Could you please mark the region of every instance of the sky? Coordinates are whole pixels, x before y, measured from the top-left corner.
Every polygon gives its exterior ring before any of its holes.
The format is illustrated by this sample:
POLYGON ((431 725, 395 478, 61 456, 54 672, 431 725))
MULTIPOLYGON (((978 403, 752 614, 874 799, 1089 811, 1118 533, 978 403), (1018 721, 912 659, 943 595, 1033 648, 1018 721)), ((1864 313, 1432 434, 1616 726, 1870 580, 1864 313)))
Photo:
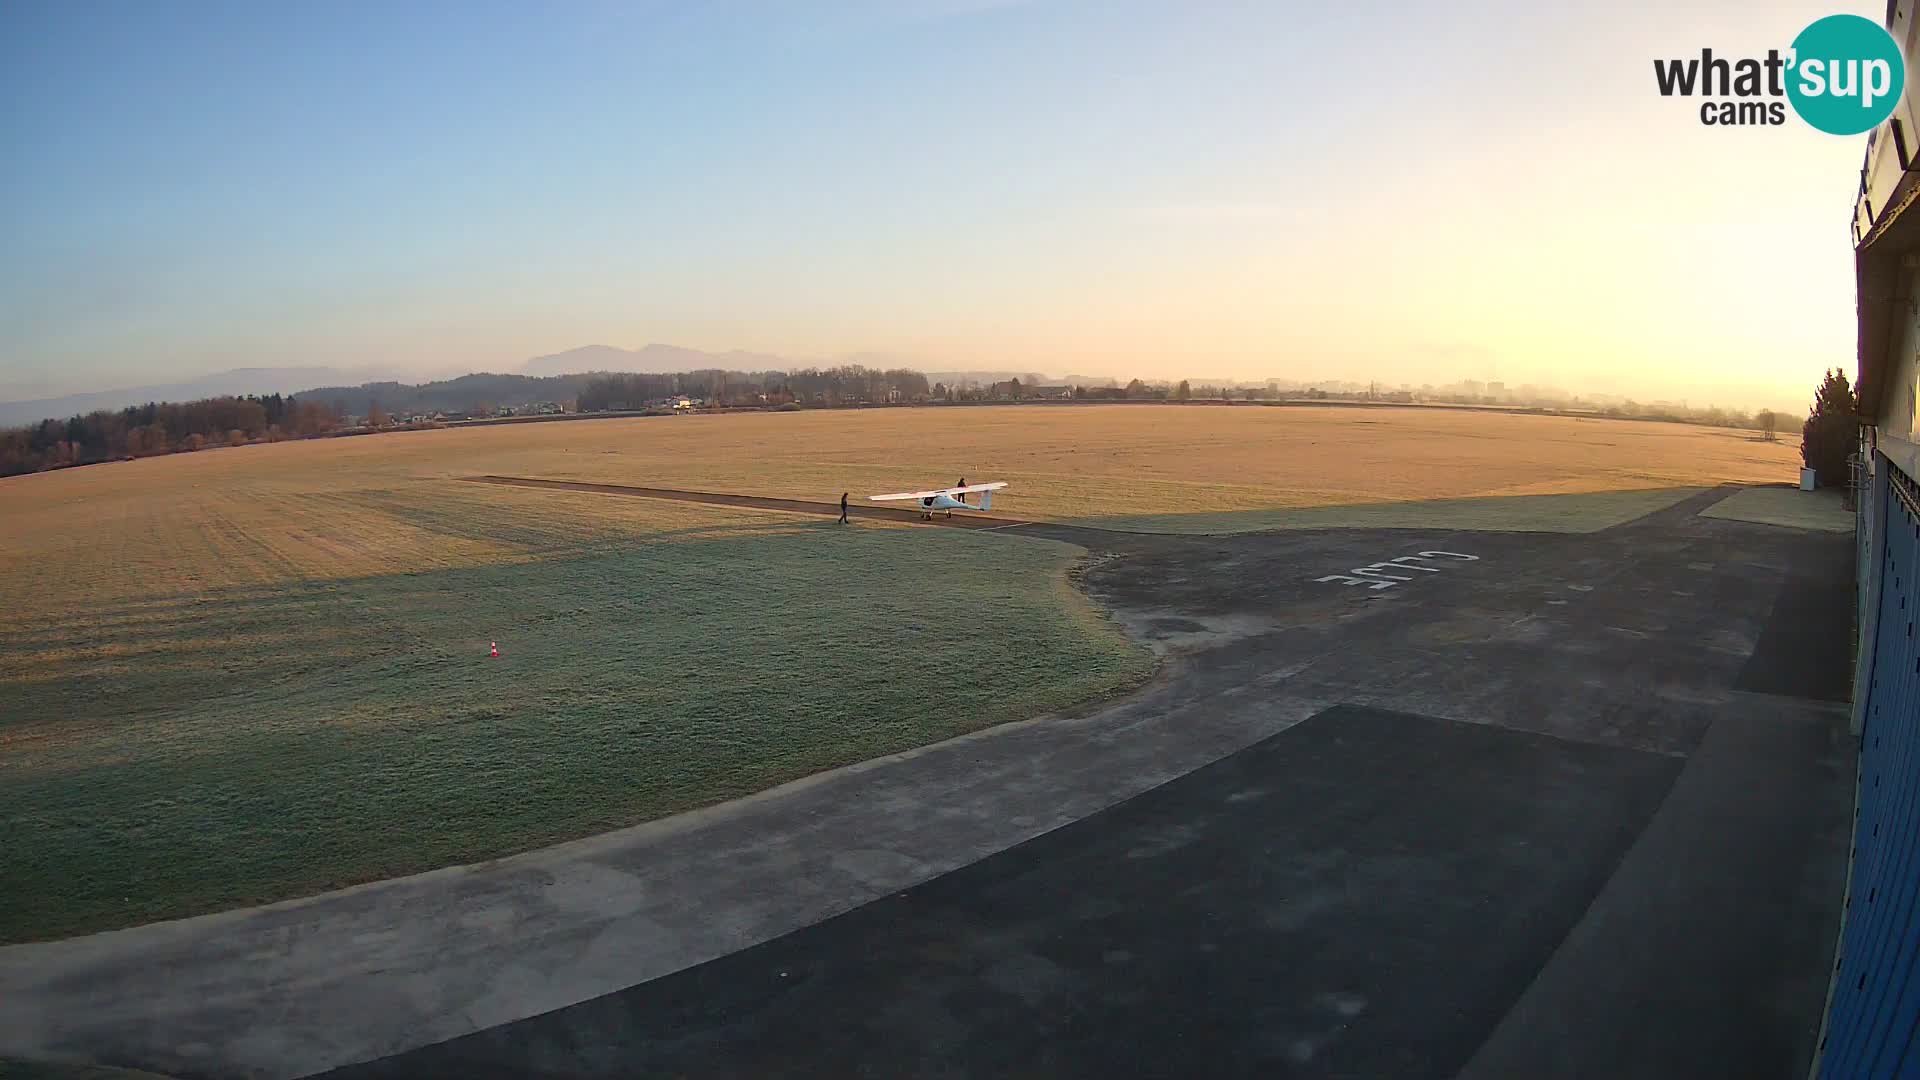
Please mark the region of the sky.
POLYGON ((1329 4, 1015 0, 770 0, 764 3, 14 3, 0 19, 0 400, 159 382, 238 367, 323 365, 415 377, 517 367, 530 357, 588 344, 665 343, 826 359, 870 353, 917 366, 1163 377, 1505 381, 1749 407, 1803 407, 1825 365, 1853 366, 1853 275, 1848 227, 1866 138, 1825 136, 1791 116, 1782 127, 1707 128, 1695 102, 1658 96, 1653 59, 1784 49, 1805 24, 1840 10, 1880 18, 1882 5, 1777 2, 1329 4))

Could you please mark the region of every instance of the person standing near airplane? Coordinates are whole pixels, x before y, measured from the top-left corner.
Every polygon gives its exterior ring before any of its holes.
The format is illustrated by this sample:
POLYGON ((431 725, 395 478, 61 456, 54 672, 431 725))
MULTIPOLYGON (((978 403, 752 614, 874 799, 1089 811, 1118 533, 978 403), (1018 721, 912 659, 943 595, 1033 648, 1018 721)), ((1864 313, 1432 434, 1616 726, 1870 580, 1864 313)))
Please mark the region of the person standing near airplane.
POLYGON ((848 507, 849 493, 843 492, 840 502, 840 514, 838 522, 844 524, 849 523, 848 512, 848 507))

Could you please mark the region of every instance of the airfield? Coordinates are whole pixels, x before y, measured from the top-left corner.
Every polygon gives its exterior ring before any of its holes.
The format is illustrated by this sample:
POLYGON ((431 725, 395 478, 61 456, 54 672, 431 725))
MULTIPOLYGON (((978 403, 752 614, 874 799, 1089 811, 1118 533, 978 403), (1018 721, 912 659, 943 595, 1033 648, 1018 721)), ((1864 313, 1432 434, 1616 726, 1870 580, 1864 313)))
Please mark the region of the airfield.
POLYGON ((1798 451, 1737 432, 1640 423, 1418 410, 1032 407, 605 420, 249 447, 0 481, 0 811, 11 825, 1 911, 0 1055, 127 1065, 192 1076, 851 1075, 1789 1075, 1811 1055, 1844 884, 1852 779, 1845 717, 1852 538, 1822 497, 1755 487, 1791 479, 1798 451), (958 475, 1012 484, 973 528, 825 514, 837 497, 948 484, 958 475))

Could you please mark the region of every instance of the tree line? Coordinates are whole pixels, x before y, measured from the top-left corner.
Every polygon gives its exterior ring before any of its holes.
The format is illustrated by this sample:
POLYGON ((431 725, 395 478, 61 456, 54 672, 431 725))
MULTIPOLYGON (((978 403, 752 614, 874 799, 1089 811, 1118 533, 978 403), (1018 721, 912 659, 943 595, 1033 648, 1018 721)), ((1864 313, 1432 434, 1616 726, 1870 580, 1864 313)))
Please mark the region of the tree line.
POLYGON ((0 476, 117 460, 199 450, 207 447, 313 436, 333 431, 342 424, 338 412, 324 405, 277 394, 263 396, 223 397, 180 403, 152 403, 115 410, 100 410, 62 420, 47 419, 29 427, 0 430, 0 476))
POLYGON ((415 385, 392 382, 376 382, 353 386, 323 387, 301 392, 303 400, 319 401, 346 415, 366 415, 376 409, 396 417, 438 413, 487 414, 501 407, 519 407, 539 402, 564 403, 574 401, 593 376, 582 374, 543 377, 514 374, 477 373, 415 385))
POLYGON ((597 372, 552 376, 481 373, 416 385, 382 382, 350 387, 327 387, 302 392, 303 399, 320 401, 349 416, 370 416, 376 412, 395 417, 452 413, 486 417, 504 408, 517 409, 545 402, 564 407, 562 411, 642 410, 682 396, 718 406, 747 407, 796 402, 809 405, 830 405, 925 401, 933 398, 925 374, 907 369, 874 370, 856 364, 837 367, 749 372, 721 369, 658 373, 597 372))
POLYGON ((744 372, 713 369, 674 373, 614 373, 591 376, 577 398, 579 411, 640 410, 680 397, 730 408, 792 403, 828 406, 880 403, 913 403, 930 401, 932 394, 925 374, 907 369, 871 369, 857 364, 822 369, 806 368, 789 371, 744 372))

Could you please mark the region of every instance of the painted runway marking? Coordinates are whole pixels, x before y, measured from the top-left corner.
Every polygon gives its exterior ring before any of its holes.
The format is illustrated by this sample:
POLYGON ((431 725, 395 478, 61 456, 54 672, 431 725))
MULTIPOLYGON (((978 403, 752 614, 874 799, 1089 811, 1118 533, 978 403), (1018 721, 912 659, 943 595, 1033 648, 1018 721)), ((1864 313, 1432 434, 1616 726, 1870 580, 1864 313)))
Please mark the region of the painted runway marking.
POLYGON ((1476 561, 1480 558, 1475 555, 1442 551, 1423 551, 1413 555, 1399 557, 1354 568, 1345 573, 1338 573, 1312 579, 1316 582, 1337 582, 1348 585, 1364 585, 1375 590, 1391 588, 1400 583, 1415 580, 1413 576, 1399 576, 1413 572, 1440 573, 1440 566, 1417 565, 1422 561, 1444 563, 1449 560, 1460 561, 1476 561))

